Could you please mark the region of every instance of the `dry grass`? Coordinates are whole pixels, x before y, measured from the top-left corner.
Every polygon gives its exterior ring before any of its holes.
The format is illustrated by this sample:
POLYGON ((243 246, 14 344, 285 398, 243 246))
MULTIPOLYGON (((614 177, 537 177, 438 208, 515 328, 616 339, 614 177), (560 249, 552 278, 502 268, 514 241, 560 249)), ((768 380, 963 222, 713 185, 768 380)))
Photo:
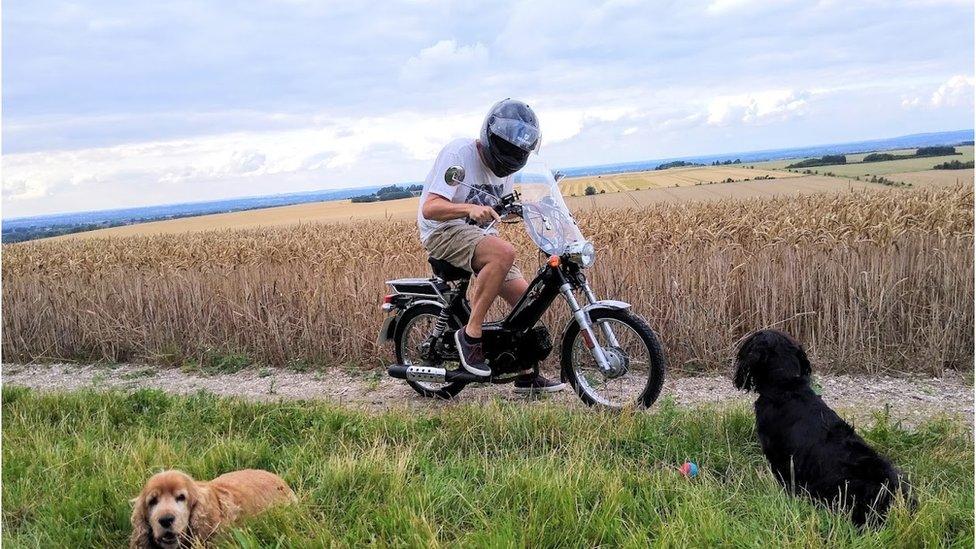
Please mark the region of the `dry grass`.
MULTIPOLYGON (((973 191, 961 188, 931 190, 860 192, 798 197, 655 205, 630 209, 596 209, 579 212, 581 229, 597 243, 598 263, 589 274, 600 295, 628 301, 662 334, 673 366, 685 371, 725 368, 735 341, 750 330, 775 325, 797 334, 819 359, 818 370, 909 370, 936 373, 947 367, 971 368, 973 340, 973 191)), ((387 279, 428 273, 413 222, 391 220, 140 237, 37 242, 3 246, 3 346, 4 360, 68 359, 121 361, 144 360, 183 363, 216 355, 240 355, 263 363, 380 366, 390 359, 389 349, 377 349, 373 341, 383 316, 378 307, 387 279)), ((522 229, 514 225, 506 231, 520 249, 522 270, 531 273, 538 260, 522 229)), ((561 304, 545 321, 558 334, 567 317, 561 304)))
POLYGON ((560 187, 566 196, 584 196, 587 186, 593 186, 598 193, 602 190, 608 193, 649 189, 682 187, 723 182, 729 179, 736 181, 752 180, 758 178, 784 179, 797 177, 802 174, 764 169, 752 169, 728 166, 673 168, 669 169, 571 178, 560 181, 560 187))

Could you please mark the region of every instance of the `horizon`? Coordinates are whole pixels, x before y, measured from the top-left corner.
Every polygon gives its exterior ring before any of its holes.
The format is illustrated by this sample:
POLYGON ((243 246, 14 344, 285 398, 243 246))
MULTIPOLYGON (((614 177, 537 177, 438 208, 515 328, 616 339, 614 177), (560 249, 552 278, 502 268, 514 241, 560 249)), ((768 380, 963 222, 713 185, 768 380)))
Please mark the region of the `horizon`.
MULTIPOLYGON (((665 162, 679 160, 726 158, 731 159, 738 155, 753 155, 778 152, 841 146, 926 136, 959 133, 969 133, 972 138, 976 132, 976 128, 924 132, 886 137, 878 137, 856 141, 810 144, 784 148, 716 153, 707 153, 678 157, 670 157, 635 160, 626 160, 614 163, 557 167, 549 166, 552 170, 597 170, 601 168, 665 162)), ((207 200, 148 204, 108 209, 67 211, 7 218, 0 218, 0 222, 20 221, 62 216, 119 212, 120 211, 187 205, 196 205, 229 201, 277 197, 292 195, 358 191, 378 188, 391 185, 405 186, 415 184, 423 184, 423 181, 401 181, 382 183, 358 187, 340 187, 332 189, 313 189, 304 191, 249 195, 207 200)), ((758 162, 761 160, 751 160, 748 162, 758 162)), ((857 154, 851 151, 844 154, 857 154)), ((286 205, 267 207, 282 207, 286 205)), ((869 152, 866 150, 857 152, 869 152)))
POLYGON ((456 137, 474 137, 490 104, 508 95, 526 100, 537 110, 542 126, 542 153, 553 166, 595 166, 703 156, 700 151, 736 149, 753 152, 875 140, 877 135, 911 135, 973 125, 974 106, 973 3, 960 0, 928 0, 879 5, 875 2, 766 3, 755 0, 696 0, 675 5, 650 2, 506 3, 478 6, 457 2, 392 2, 380 13, 371 6, 322 4, 305 0, 271 0, 242 4, 110 5, 103 0, 43 1, 3 6, 3 219, 379 186, 394 181, 423 181, 441 145, 456 137), (888 36, 911 36, 912 40, 884 40, 888 36))

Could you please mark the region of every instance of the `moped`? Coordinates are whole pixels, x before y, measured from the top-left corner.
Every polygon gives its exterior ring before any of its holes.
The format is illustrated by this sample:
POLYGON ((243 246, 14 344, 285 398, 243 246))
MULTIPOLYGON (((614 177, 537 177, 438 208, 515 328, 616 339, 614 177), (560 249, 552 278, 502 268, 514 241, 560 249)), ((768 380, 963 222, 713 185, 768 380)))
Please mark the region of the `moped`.
MULTIPOLYGON (((623 301, 597 299, 584 273, 597 259, 593 244, 585 239, 566 205, 555 177, 542 161, 535 158, 515 175, 513 192, 500 198, 489 195, 500 218, 522 219, 527 232, 546 259, 520 300, 504 319, 484 324, 482 339, 491 375, 480 377, 461 368, 453 333, 467 324, 470 312, 467 291, 471 273, 438 259, 428 258, 434 276, 427 278, 403 278, 386 282, 393 292, 385 296, 381 308, 389 313, 380 329, 378 344, 392 343, 396 364, 387 369, 390 376, 404 380, 422 396, 450 399, 471 383, 506 383, 514 381, 520 372, 538 368, 554 349, 551 334, 539 320, 560 295, 572 314, 560 336, 561 380, 568 382, 587 405, 605 408, 648 407, 658 398, 665 378, 665 356, 654 330, 623 301)), ((476 189, 464 183, 464 168, 452 165, 444 175, 447 184, 476 189)))

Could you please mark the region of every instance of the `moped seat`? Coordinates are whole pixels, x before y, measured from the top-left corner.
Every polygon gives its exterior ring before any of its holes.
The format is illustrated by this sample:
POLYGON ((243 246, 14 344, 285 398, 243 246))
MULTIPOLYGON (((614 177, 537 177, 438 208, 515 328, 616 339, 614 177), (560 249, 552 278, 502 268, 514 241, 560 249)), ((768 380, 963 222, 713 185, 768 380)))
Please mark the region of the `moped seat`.
POLYGON ((472 273, 460 268, 456 267, 445 260, 429 257, 428 261, 432 268, 433 274, 446 282, 458 281, 468 279, 472 273))

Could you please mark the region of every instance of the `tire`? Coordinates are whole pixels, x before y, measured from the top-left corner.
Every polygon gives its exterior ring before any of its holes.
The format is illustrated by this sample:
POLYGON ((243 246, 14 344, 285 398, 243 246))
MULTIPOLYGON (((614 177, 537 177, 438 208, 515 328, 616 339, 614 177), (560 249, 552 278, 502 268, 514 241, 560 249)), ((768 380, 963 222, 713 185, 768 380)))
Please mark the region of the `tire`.
MULTIPOLYGON (((429 303, 425 303, 410 307, 401 314, 394 331, 394 351, 397 364, 405 364, 413 359, 418 353, 411 352, 410 345, 417 342, 417 337, 426 338, 431 332, 415 335, 407 332, 422 329, 422 325, 416 323, 429 318, 431 328, 443 307, 429 303), (413 336, 409 342, 408 336, 413 336)), ((406 380, 409 385, 419 394, 428 398, 451 399, 459 393, 464 387, 466 383, 460 382, 439 384, 406 380)), ((457 329, 456 323, 452 318, 448 326, 448 331, 457 329)), ((444 367, 441 363, 437 367, 444 367)))
MULTIPOLYGON (((640 408, 648 408, 655 402, 661 391, 665 377, 666 361, 661 345, 656 335, 644 320, 624 309, 597 309, 589 314, 601 345, 608 345, 599 327, 602 322, 610 323, 614 330, 615 335, 619 338, 618 327, 622 325, 631 330, 629 339, 641 342, 646 352, 646 361, 638 362, 629 356, 631 349, 615 348, 623 355, 628 357, 628 365, 635 370, 635 376, 630 376, 630 370, 618 378, 621 388, 629 382, 633 387, 634 398, 621 397, 619 402, 611 401, 596 391, 580 370, 575 354, 579 356, 588 356, 593 363, 593 376, 601 376, 592 357, 583 344, 578 323, 574 319, 565 331, 561 346, 561 366, 563 378, 568 382, 587 405, 616 410, 631 405, 640 408), (633 366, 647 364, 647 380, 640 380, 644 376, 633 366), (643 389, 640 388, 640 381, 644 382, 643 389)), ((602 380, 608 385, 617 379, 607 381, 604 375, 602 380)))

